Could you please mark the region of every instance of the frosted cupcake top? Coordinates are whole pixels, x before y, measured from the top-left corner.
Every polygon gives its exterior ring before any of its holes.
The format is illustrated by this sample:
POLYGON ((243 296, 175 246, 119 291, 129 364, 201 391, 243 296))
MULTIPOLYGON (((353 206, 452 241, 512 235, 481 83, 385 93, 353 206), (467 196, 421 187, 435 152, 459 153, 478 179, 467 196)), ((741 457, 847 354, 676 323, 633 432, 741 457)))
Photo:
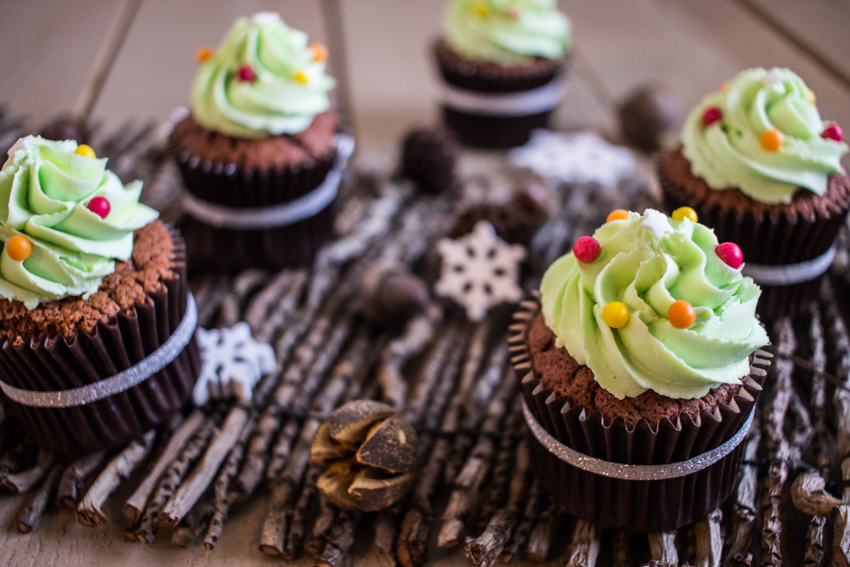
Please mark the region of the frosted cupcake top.
POLYGON ((797 75, 787 69, 770 69, 756 68, 742 72, 718 91, 707 96, 689 113, 682 131, 683 153, 690 162, 694 174, 704 179, 711 188, 721 190, 736 187, 755 200, 769 204, 790 203, 795 193, 802 188, 823 196, 830 174, 844 174, 839 160, 848 152, 840 126, 822 121, 816 106, 814 94, 797 75))
POLYGON ((230 136, 244 138, 259 138, 282 134, 296 134, 308 128, 316 116, 332 107, 327 93, 336 85, 334 79, 325 74, 327 51, 321 44, 309 44, 306 33, 287 26, 276 13, 262 12, 250 18, 238 18, 218 49, 199 51, 200 68, 192 85, 191 102, 193 117, 201 126, 230 136))
POLYGON ((98 290, 103 277, 114 272, 115 260, 129 260, 133 249, 133 232, 158 218, 160 213, 138 202, 143 184, 137 181, 124 185, 114 173, 106 169, 107 159, 97 159, 89 146, 80 146, 74 141, 51 141, 38 137, 28 136, 18 140, 8 152, 8 158, 0 171, 0 240, 4 244, 0 259, 0 297, 21 301, 31 310, 44 301, 79 295, 87 296, 98 290))
POLYGON ((578 240, 573 252, 559 258, 546 272, 541 283, 542 309, 546 324, 556 336, 556 346, 565 347, 578 363, 588 365, 599 385, 619 399, 636 397, 648 389, 673 398, 697 398, 723 383, 736 384, 749 373, 749 355, 769 342, 766 332, 754 314, 760 290, 749 277, 742 276, 740 249, 729 243, 720 246, 712 230, 685 217, 679 222, 649 208, 643 215, 625 212, 603 225, 592 235, 578 240))
POLYGON ((558 11, 555 0, 452 0, 445 8, 443 22, 443 32, 445 40, 452 49, 463 56, 474 60, 504 64, 516 64, 525 62, 534 57, 542 57, 554 60, 562 59, 572 43, 570 22, 564 14, 558 11))

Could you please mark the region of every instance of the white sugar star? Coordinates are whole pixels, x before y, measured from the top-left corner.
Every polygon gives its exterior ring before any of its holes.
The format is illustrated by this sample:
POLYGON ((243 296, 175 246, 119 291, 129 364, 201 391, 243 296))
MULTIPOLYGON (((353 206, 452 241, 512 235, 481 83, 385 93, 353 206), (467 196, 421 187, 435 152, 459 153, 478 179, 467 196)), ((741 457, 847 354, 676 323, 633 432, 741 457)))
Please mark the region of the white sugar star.
POLYGON ((235 398, 245 401, 252 399, 253 388, 262 376, 273 371, 275 367, 274 349, 270 345, 256 342, 252 337, 249 325, 243 321, 230 328, 206 330, 199 327, 197 334, 202 356, 202 369, 193 393, 195 404, 201 407, 211 399, 235 398))
POLYGON ((435 286, 435 290, 438 295, 451 298, 465 308, 468 318, 473 321, 482 321, 490 307, 503 302, 516 302, 522 298, 522 290, 517 284, 519 263, 526 255, 525 249, 519 245, 509 245, 496 235, 492 225, 486 221, 479 221, 472 232, 456 240, 445 238, 438 241, 437 248, 442 260, 441 275, 435 286))
POLYGON ((657 239, 665 234, 672 233, 673 229, 668 222, 667 216, 657 211, 648 208, 644 213, 646 217, 645 220, 641 222, 641 227, 645 228, 651 231, 657 239))
POLYGON ((764 79, 764 84, 769 86, 780 85, 783 83, 785 74, 782 69, 776 67, 770 68, 772 69, 767 70, 764 79))
POLYGON ((256 23, 260 25, 270 24, 278 21, 282 18, 279 13, 270 11, 263 11, 255 13, 252 17, 252 20, 256 23))

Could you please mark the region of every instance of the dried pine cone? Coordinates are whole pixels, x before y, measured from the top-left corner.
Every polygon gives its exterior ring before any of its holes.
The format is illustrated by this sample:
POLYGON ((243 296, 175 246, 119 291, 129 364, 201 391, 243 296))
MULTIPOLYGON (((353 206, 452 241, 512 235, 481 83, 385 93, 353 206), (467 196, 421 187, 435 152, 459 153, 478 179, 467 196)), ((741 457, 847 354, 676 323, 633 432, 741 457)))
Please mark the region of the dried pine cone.
POLYGON ((314 438, 309 461, 314 466, 329 467, 317 480, 317 487, 336 504, 345 509, 372 512, 388 508, 402 499, 413 485, 418 454, 418 437, 410 424, 388 405, 370 400, 358 400, 348 403, 334 411, 326 422, 321 425, 314 438))
POLYGON ((402 146, 401 165, 401 174, 417 183, 422 191, 432 193, 440 192, 450 187, 454 180, 455 167, 459 151, 459 147, 453 133, 442 127, 414 129, 405 136, 402 146))
POLYGON ((366 314, 378 323, 397 324, 406 322, 422 309, 429 299, 428 287, 423 280, 410 272, 406 265, 386 260, 374 263, 366 272, 361 282, 361 293, 364 299, 366 314))
POLYGON ((455 238, 469 233, 480 220, 486 220, 492 224, 498 236, 510 244, 520 244, 527 247, 537 231, 545 222, 549 213, 548 195, 545 188, 535 183, 529 183, 520 190, 512 200, 506 203, 498 203, 486 202, 474 205, 460 213, 452 233, 455 238))

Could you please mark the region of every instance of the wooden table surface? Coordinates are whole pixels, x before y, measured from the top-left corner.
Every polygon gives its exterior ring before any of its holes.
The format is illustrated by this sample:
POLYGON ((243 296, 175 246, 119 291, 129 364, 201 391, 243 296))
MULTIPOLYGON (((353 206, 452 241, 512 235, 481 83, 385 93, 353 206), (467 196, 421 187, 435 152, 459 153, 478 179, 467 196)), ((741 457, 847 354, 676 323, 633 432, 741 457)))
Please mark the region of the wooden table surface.
MULTIPOLYGON (((685 109, 742 69, 755 66, 792 68, 815 91, 822 116, 850 127, 850 0, 561 0, 560 5, 573 21, 576 45, 567 96, 557 113, 556 127, 566 129, 593 127, 617 139, 616 103, 637 86, 655 82, 667 84, 685 109)), ((92 114, 109 131, 129 121, 165 120, 173 108, 187 104, 190 84, 195 72, 194 51, 203 44, 217 45, 235 17, 263 10, 278 10, 288 23, 304 30, 320 42, 327 37, 319 0, 147 0, 142 3, 92 114)), ((436 119, 434 70, 428 48, 439 32, 442 1, 339 0, 350 83, 352 117, 361 154, 389 162, 402 133, 413 125, 432 122, 436 119)), ((72 111, 120 3, 100 0, 4 2, 0 24, 0 102, 14 112, 26 115, 33 132, 56 115, 72 111)), ((70 513, 52 514, 50 522, 34 535, 22 535, 10 528, 20 500, 6 495, 0 497, 0 565, 147 565, 178 564, 215 566, 269 564, 274 561, 257 551, 257 532, 266 506, 265 497, 255 498, 229 521, 214 553, 201 548, 183 549, 159 542, 150 547, 125 542, 118 524, 96 531, 77 525, 70 513)), ((458 553, 432 558, 437 565, 462 565, 466 563, 458 553)), ((120 495, 112 500, 111 517, 118 517, 120 495)))

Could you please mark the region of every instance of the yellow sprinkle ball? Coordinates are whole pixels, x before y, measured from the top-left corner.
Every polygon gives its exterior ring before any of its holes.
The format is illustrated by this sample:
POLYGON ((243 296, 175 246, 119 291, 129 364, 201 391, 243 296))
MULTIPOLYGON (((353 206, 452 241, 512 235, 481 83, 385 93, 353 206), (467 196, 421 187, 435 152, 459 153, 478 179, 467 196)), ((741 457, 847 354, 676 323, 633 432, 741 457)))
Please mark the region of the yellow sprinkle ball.
POLYGON ((698 222, 698 216, 695 210, 690 207, 684 206, 675 210, 672 214, 672 218, 677 221, 681 221, 685 218, 687 218, 694 222, 698 222))
POLYGON ((306 74, 302 71, 298 71, 293 77, 295 81, 306 85, 308 82, 308 78, 306 74))
POLYGON ((95 158, 96 154, 94 150, 87 144, 80 144, 76 149, 74 153, 81 156, 91 158, 95 158))
POLYGON ((473 14, 482 17, 487 17, 489 13, 487 6, 482 2, 477 2, 472 4, 470 8, 473 14))
POLYGON ((625 304, 618 301, 610 302, 603 308, 602 315, 603 320, 609 327, 617 329, 624 327, 629 322, 630 316, 629 310, 625 304))
POLYGON ((816 103, 816 96, 812 89, 807 87, 807 90, 808 100, 810 104, 815 105, 816 103))

